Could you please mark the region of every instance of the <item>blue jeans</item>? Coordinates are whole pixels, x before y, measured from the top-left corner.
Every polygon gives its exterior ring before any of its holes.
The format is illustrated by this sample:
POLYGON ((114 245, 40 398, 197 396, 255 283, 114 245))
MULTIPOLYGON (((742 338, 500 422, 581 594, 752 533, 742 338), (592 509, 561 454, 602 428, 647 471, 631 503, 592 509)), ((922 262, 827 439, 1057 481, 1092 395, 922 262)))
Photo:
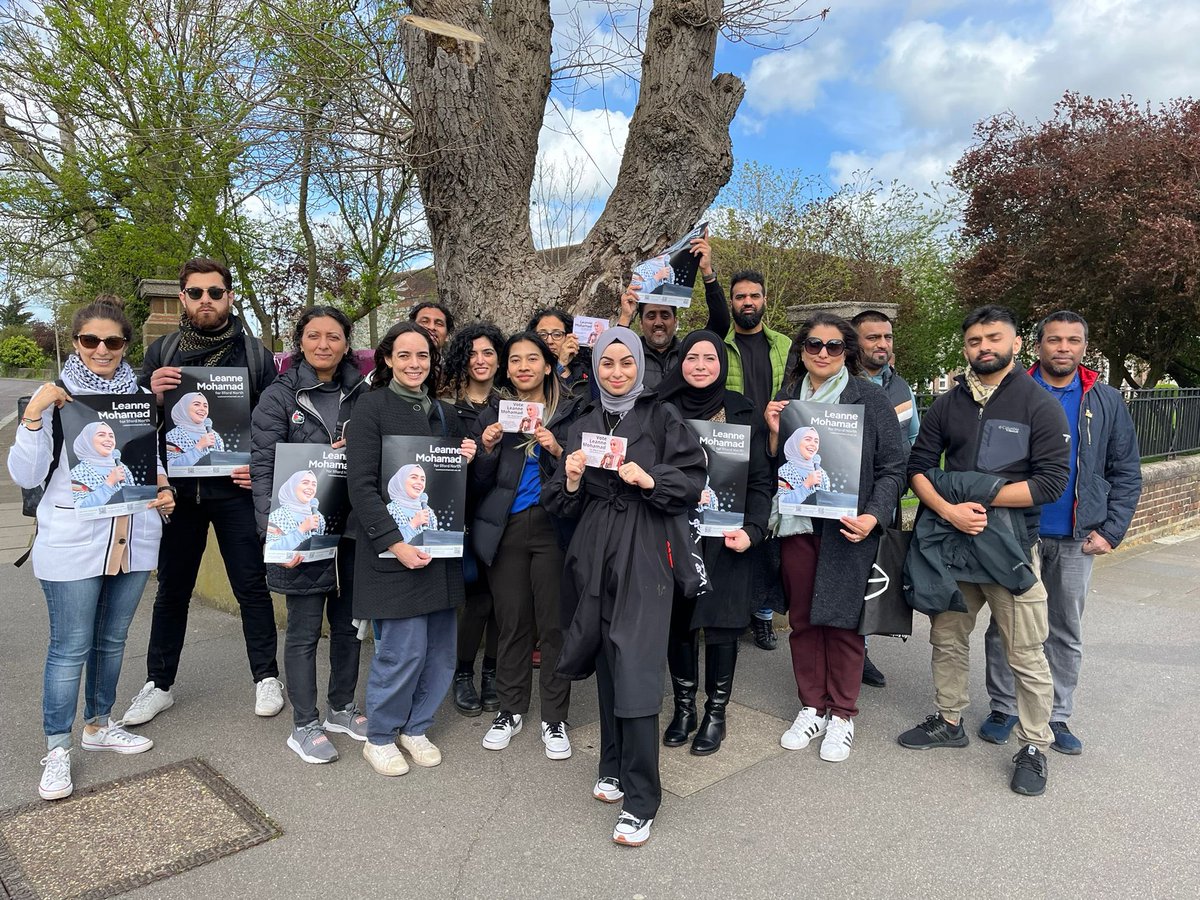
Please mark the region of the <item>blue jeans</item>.
POLYGON ((452 685, 455 670, 457 629, 456 610, 452 608, 408 618, 375 620, 377 637, 366 689, 366 709, 369 742, 381 746, 392 742, 398 732, 414 737, 424 735, 432 724, 434 715, 452 685))
POLYGON ((70 747, 72 729, 78 704, 80 680, 86 666, 84 715, 88 724, 106 724, 114 702, 129 627, 149 577, 148 570, 62 582, 40 581, 47 600, 50 628, 49 645, 44 675, 43 724, 49 749, 70 747))

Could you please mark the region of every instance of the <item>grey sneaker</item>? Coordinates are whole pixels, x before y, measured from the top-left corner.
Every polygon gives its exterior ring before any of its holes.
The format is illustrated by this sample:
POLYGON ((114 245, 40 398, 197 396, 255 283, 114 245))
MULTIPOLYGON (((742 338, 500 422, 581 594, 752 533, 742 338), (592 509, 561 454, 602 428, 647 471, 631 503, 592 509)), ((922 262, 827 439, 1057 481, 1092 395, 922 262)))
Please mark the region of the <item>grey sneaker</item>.
POLYGON ((308 725, 294 729, 287 741, 287 746, 295 752, 305 762, 316 764, 332 762, 338 759, 338 752, 318 723, 314 722, 308 725))
POLYGON ((324 730, 348 735, 357 741, 367 741, 367 718, 353 703, 341 710, 336 710, 329 708, 323 724, 324 730))

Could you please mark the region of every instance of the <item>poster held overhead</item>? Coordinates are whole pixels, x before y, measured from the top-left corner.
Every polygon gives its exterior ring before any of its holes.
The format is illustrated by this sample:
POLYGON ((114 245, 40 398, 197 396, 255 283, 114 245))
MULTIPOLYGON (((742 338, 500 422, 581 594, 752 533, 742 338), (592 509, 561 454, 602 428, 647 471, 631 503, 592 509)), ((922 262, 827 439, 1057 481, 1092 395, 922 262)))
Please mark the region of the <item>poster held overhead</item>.
POLYGON ((700 535, 706 537, 721 537, 728 531, 739 529, 744 523, 745 501, 749 470, 751 426, 688 419, 685 423, 697 436, 704 450, 707 461, 707 481, 699 503, 693 513, 694 526, 700 535))
POLYGON ((639 263, 633 270, 633 275, 641 281, 635 291, 639 303, 651 303, 686 308, 690 307, 693 289, 699 265, 699 258, 692 252, 691 241, 706 236, 708 223, 704 221, 698 224, 660 253, 639 263))
POLYGON ((270 563, 288 563, 298 555, 304 563, 332 559, 344 530, 349 507, 346 479, 346 451, 321 444, 278 444, 276 448, 271 507, 264 550, 264 561, 270 563))
POLYGON ((785 459, 778 471, 777 495, 779 512, 783 515, 800 515, 818 518, 838 518, 857 515, 862 443, 864 406, 857 404, 836 404, 791 400, 780 415, 780 451, 785 459))
MULTIPOLYGON (((384 498, 388 510, 400 531, 402 541, 435 558, 462 556, 465 527, 465 508, 467 467, 459 447, 445 445, 430 437, 398 436, 390 435, 382 438, 380 483, 384 488, 384 498)), ((383 552, 379 557, 388 558, 394 554, 383 552)))
POLYGON ((157 497, 158 456, 156 402, 152 394, 102 395, 78 395, 59 412, 70 471, 73 504, 77 519, 111 518, 141 512, 157 497))
POLYGON ((213 477, 231 475, 235 468, 250 464, 250 383, 247 369, 236 367, 182 367, 180 385, 164 394, 164 420, 168 476, 213 477))

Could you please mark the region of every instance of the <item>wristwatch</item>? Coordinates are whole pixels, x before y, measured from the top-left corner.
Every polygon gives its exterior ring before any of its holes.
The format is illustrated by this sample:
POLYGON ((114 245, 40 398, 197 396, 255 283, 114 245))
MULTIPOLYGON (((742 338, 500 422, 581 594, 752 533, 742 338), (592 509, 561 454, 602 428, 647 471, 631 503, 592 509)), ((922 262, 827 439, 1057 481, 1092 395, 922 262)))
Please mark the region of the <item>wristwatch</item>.
POLYGON ((172 493, 173 497, 177 499, 178 493, 176 487, 169 484, 158 486, 157 493, 161 493, 165 491, 172 493))
POLYGON ((717 279, 717 273, 715 269, 708 275, 702 275, 702 281, 707 284, 708 283, 714 283, 717 279))

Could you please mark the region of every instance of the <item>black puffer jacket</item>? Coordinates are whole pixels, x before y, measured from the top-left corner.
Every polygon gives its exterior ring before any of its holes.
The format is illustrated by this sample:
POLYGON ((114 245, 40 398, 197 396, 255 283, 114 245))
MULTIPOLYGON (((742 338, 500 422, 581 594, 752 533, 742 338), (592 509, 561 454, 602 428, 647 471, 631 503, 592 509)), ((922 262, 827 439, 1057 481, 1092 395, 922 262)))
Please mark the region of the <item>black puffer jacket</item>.
MULTIPOLYGON (((348 358, 341 364, 336 378, 341 387, 337 422, 324 422, 308 395, 322 384, 307 361, 291 367, 264 390, 252 416, 250 466, 257 527, 261 538, 265 536, 273 495, 273 479, 276 445, 280 443, 306 443, 331 445, 345 422, 349 420, 355 402, 366 389, 365 381, 353 360, 348 358)), ((292 595, 327 593, 336 585, 336 569, 334 559, 303 564, 291 569, 273 564, 266 565, 268 586, 272 591, 292 595)), ((356 525, 352 511, 346 525, 346 534, 352 536, 356 525)))

